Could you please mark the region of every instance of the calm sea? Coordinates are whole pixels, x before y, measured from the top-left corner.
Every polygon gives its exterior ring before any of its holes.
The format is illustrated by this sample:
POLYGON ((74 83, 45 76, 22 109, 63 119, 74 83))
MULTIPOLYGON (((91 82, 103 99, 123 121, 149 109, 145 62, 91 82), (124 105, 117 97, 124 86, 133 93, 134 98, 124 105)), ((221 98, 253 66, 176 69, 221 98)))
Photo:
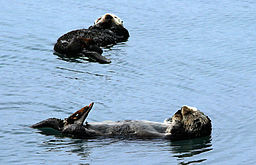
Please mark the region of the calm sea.
POLYGON ((0 164, 149 164, 240 164, 255 164, 256 132, 256 103, 256 2, 252 0, 225 0, 221 1, 211 0, 193 0, 131 1, 125 0, 113 1, 101 0, 103 1, 33 0, 22 1, 14 0, 0 0, 0 128, 0 164), (37 130, 29 128, 30 125, 50 117, 64 118, 92 101, 96 103, 87 121, 120 120, 128 119, 162 121, 170 116, 184 104, 197 107, 211 118, 213 126, 212 137, 204 138, 174 142, 163 140, 137 140, 101 139, 81 140, 42 134, 37 130), (122 19, 131 36, 127 42, 104 49, 104 55, 112 60, 111 64, 104 65, 97 63, 91 63, 81 59, 67 59, 59 57, 53 54, 53 46, 59 36, 69 31, 81 28, 86 28, 93 24, 95 19, 107 12, 114 13, 122 19))

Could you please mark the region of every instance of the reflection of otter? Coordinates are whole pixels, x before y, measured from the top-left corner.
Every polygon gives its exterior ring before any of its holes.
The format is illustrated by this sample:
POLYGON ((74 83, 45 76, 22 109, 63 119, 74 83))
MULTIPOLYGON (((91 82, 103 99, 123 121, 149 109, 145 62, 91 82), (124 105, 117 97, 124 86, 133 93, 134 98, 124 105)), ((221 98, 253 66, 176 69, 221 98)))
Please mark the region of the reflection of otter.
MULTIPOLYGON (((54 138, 46 138, 41 144, 47 151, 48 152, 62 152, 64 151, 68 153, 72 153, 76 154, 83 159, 83 164, 85 163, 84 160, 88 158, 90 156, 91 152, 91 147, 89 147, 85 140, 81 139, 72 139, 54 138)), ((74 162, 71 163, 74 164, 74 162)))
POLYGON ((206 159, 204 158, 193 160, 194 159, 190 157, 192 157, 199 154, 210 151, 212 150, 211 137, 212 136, 207 136, 199 138, 198 138, 180 141, 175 141, 170 143, 172 154, 173 152, 173 157, 179 158, 178 159, 179 162, 181 160, 180 164, 201 163, 200 162, 206 161, 206 159), (188 162, 183 162, 187 159, 185 158, 189 158, 190 161, 188 162))
POLYGON ((129 120, 113 122, 114 121, 97 122, 87 123, 83 125, 84 121, 88 115, 93 106, 93 102, 89 105, 76 112, 69 117, 63 120, 54 118, 47 119, 36 124, 32 125, 32 128, 42 128, 49 127, 62 132, 63 135, 68 135, 79 138, 93 138, 101 136, 106 137, 114 137, 137 138, 161 138, 173 140, 189 139, 192 138, 206 136, 211 134, 211 122, 209 118, 197 109, 192 107, 184 106, 174 114, 172 118, 168 119, 163 123, 158 122, 146 121, 129 120))
POLYGON ((119 18, 113 14, 107 13, 101 17, 96 20, 93 26, 89 27, 89 29, 85 29, 75 30, 67 33, 60 37, 54 47, 55 51, 61 54, 65 54, 68 57, 76 57, 83 56, 88 57, 90 61, 96 61, 100 63, 110 63, 110 60, 101 55, 103 52, 100 47, 110 45, 117 44, 115 43, 126 41, 129 37, 129 32, 123 26, 123 21, 119 18))

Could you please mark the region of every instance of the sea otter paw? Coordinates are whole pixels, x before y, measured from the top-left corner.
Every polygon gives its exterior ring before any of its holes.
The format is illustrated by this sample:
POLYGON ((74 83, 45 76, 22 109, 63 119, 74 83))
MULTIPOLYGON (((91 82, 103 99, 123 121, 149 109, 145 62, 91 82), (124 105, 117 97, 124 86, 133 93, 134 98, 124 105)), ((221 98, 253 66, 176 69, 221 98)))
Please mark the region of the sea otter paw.
POLYGON ((105 57, 98 53, 93 51, 88 51, 86 50, 82 52, 85 57, 88 57, 88 60, 94 62, 98 62, 102 64, 107 64, 111 63, 111 60, 106 58, 107 57, 105 57))

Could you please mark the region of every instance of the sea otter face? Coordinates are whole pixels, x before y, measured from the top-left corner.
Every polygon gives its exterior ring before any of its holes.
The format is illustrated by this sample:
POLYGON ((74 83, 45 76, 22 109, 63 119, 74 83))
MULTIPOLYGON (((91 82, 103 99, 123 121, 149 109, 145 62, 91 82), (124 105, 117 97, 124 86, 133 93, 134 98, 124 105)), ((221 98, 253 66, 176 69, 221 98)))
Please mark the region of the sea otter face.
POLYGON ((177 136, 177 138, 184 137, 198 137, 208 135, 210 135, 211 131, 211 122, 209 118, 196 108, 194 107, 186 106, 182 106, 182 108, 175 113, 170 119, 165 120, 165 123, 170 124, 170 126, 166 131, 166 133, 170 133, 177 136))
POLYGON ((116 25, 120 25, 123 26, 123 22, 120 18, 115 15, 110 13, 106 13, 106 14, 96 20, 95 19, 94 25, 95 25, 109 21, 110 21, 116 25))

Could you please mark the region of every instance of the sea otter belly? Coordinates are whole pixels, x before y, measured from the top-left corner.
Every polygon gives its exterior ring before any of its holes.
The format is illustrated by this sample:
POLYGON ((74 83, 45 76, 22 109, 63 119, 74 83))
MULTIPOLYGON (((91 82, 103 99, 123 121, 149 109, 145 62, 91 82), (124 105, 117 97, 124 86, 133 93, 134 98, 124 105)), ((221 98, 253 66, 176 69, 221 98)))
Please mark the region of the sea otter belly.
POLYGON ((127 137, 144 138, 163 137, 165 136, 165 134, 166 128, 170 125, 163 123, 147 121, 127 120, 123 120, 125 121, 119 121, 115 122, 111 121, 97 122, 88 123, 86 126, 89 130, 93 130, 100 136, 107 136, 112 137, 116 136, 127 137))

